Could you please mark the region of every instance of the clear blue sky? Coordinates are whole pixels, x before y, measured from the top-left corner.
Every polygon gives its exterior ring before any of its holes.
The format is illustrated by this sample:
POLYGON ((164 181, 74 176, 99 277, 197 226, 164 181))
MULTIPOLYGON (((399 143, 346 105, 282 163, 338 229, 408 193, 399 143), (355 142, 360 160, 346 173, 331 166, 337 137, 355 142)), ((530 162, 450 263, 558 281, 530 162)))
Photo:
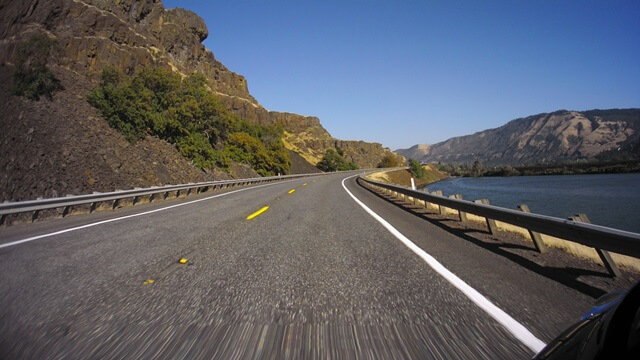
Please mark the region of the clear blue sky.
POLYGON ((277 1, 230 1, 163 0, 166 8, 181 7, 194 11, 206 21, 210 36, 204 43, 224 65, 247 78, 251 93, 266 109, 318 116, 325 127, 334 137, 379 142, 393 150, 419 143, 435 143, 449 138, 499 126, 515 118, 562 109, 577 110, 640 107, 640 1, 413 1, 321 1, 317 0, 277 1))

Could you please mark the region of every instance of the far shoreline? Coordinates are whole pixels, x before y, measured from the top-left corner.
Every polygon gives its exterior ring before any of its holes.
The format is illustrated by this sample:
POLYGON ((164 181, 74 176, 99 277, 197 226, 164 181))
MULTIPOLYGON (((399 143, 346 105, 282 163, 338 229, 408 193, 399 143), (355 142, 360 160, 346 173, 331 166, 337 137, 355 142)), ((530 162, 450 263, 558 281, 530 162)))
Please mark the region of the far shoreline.
POLYGON ((640 160, 624 160, 626 161, 606 162, 591 162, 562 164, 541 164, 517 166, 504 165, 498 166, 484 166, 480 163, 458 165, 440 164, 432 164, 442 171, 449 173, 453 177, 496 177, 529 176, 562 175, 595 174, 609 174, 636 173, 640 172, 640 160))

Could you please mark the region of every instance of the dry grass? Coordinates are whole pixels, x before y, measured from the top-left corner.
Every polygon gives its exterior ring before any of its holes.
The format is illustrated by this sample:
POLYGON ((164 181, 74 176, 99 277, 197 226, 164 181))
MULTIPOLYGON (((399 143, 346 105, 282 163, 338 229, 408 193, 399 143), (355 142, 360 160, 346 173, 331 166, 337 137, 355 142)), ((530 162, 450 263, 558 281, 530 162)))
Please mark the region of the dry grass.
MULTIPOLYGON (((409 170, 401 169, 403 170, 390 170, 377 172, 367 175, 367 177, 373 180, 391 184, 394 184, 410 188, 412 175, 409 170)), ((443 173, 428 165, 424 167, 427 175, 425 179, 420 179, 414 178, 415 184, 418 188, 422 187, 433 182, 441 180, 448 177, 448 175, 443 173)))
POLYGON ((285 147, 286 148, 293 151, 297 153, 308 162, 314 165, 320 162, 324 154, 304 146, 305 143, 305 139, 310 139, 311 137, 304 133, 297 134, 293 134, 285 131, 282 139, 285 147))
POLYGON ((366 175, 367 178, 372 180, 381 182, 385 183, 389 183, 390 180, 388 175, 386 174, 391 171, 381 171, 377 172, 366 175))

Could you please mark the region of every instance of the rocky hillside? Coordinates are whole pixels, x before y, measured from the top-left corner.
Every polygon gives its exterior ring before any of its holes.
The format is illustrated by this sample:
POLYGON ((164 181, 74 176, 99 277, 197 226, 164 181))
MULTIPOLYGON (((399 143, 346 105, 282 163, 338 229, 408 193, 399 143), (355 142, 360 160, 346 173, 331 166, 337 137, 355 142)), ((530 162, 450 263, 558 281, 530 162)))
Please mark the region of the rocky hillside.
POLYGON ((286 146, 302 155, 292 160, 292 173, 311 169, 303 160, 314 162, 326 149, 343 146, 345 157, 363 167, 375 166, 389 150, 375 144, 335 140, 321 125, 318 118, 265 110, 249 93, 246 78, 225 68, 201 42, 208 37, 208 30, 203 20, 193 12, 181 9, 165 9, 160 0, 122 0, 114 1, 94 0, 0 1, 0 106, 2 131, 0 135, 0 201, 32 199, 36 197, 86 193, 124 188, 196 181, 231 176, 241 177, 255 175, 251 169, 235 164, 230 175, 219 172, 205 173, 197 169, 170 144, 152 137, 134 144, 127 143, 121 134, 113 130, 86 101, 88 92, 95 87, 103 69, 112 65, 131 76, 148 67, 163 67, 185 76, 197 72, 205 75, 209 87, 229 109, 254 123, 263 125, 280 124, 286 130, 286 146), (20 45, 34 33, 45 33, 57 43, 48 65, 64 87, 49 100, 34 101, 11 95, 11 84, 20 45))
POLYGON ((631 152, 640 147, 640 109, 610 109, 612 110, 570 111, 564 110, 531 116, 511 121, 501 127, 483 131, 470 135, 457 137, 432 145, 417 145, 411 148, 397 150, 398 153, 408 157, 431 162, 456 163, 468 163, 478 160, 491 165, 517 165, 537 163, 549 163, 573 160, 593 160, 613 152, 624 151, 631 152))
MULTIPOLYGON (((161 66, 185 75, 197 72, 205 74, 210 87, 230 110, 258 125, 281 124, 288 133, 287 143, 291 150, 298 151, 305 159, 314 161, 328 149, 336 147, 336 140, 321 126, 318 118, 265 110, 249 92, 246 78, 228 70, 223 64, 216 60, 213 53, 202 45, 202 41, 208 37, 208 29, 202 18, 192 12, 182 9, 165 9, 160 0, 126 0, 114 1, 92 0, 52 0, 48 1, 28 0, 0 4, 0 62, 11 63, 15 57, 16 45, 28 33, 42 28, 57 39, 63 54, 58 61, 62 67, 95 81, 106 66, 114 65, 128 74, 136 73, 142 68, 150 66, 161 66)), ((361 167, 374 167, 390 151, 377 144, 342 141, 345 155, 361 167)))
POLYGON ((394 151, 408 159, 413 159, 418 160, 422 159, 427 155, 428 155, 430 151, 431 145, 425 144, 418 144, 406 149, 398 149, 394 151))
MULTIPOLYGON (((34 101, 11 95, 6 86, 0 86, 0 105, 3 116, 0 117, 0 200, 28 200, 40 197, 55 197, 70 194, 83 194, 95 191, 108 191, 164 184, 175 184, 211 180, 212 176, 197 169, 171 145, 154 137, 149 137, 132 145, 123 136, 99 118, 97 111, 86 102, 81 94, 88 92, 87 84, 79 75, 53 68, 65 89, 54 95, 51 101, 34 101)), ((0 83, 7 84, 11 82, 11 73, 8 66, 1 66, 0 71, 0 83)), ((216 178, 227 174, 219 173, 216 178)))

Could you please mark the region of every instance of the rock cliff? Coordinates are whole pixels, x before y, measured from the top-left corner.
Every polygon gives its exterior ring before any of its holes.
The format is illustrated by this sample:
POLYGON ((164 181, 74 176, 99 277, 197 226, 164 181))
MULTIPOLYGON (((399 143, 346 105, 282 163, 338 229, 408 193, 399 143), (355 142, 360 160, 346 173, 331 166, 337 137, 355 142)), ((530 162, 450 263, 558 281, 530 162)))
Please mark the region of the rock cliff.
MULTIPOLYGON (((316 118, 286 113, 268 111, 249 93, 246 78, 227 69, 201 42, 210 34, 202 18, 190 11, 182 9, 165 9, 160 0, 47 0, 26 0, 22 1, 3 1, 0 6, 0 62, 10 64, 15 61, 17 44, 31 32, 43 30, 56 39, 62 54, 55 60, 61 67, 95 82, 105 66, 114 65, 128 74, 132 74, 147 66, 161 66, 185 75, 197 72, 205 74, 210 87, 229 109, 254 123, 263 125, 281 124, 287 133, 287 145, 309 161, 317 159, 319 154, 334 146, 340 140, 333 139, 316 118)), ((389 151, 378 144, 341 141, 347 156, 351 158, 361 167, 375 166, 389 151)))
POLYGON ((469 163, 477 159, 491 165, 517 165, 537 163, 549 163, 573 160, 593 160, 605 152, 619 149, 623 151, 640 147, 640 109, 610 109, 612 110, 570 111, 562 110, 551 113, 540 114, 514 120, 498 128, 486 130, 470 135, 452 138, 433 145, 417 145, 409 149, 400 149, 396 152, 408 157, 432 162, 457 163, 469 163))

